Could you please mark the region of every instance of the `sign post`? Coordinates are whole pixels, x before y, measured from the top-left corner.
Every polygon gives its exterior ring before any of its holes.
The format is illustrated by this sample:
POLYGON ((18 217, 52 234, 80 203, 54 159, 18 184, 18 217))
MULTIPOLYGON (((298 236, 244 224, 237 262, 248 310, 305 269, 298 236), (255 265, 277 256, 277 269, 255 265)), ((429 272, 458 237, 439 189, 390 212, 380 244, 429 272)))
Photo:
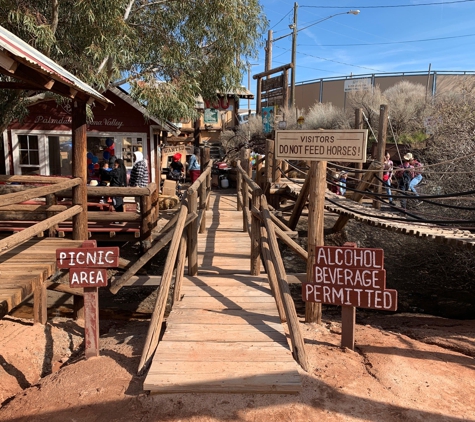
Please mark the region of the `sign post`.
POLYGON ((383 249, 358 248, 353 244, 346 244, 342 247, 328 246, 316 247, 314 279, 302 284, 302 297, 305 302, 323 303, 342 306, 342 347, 347 347, 354 350, 355 307, 359 307, 378 310, 397 311, 397 290, 386 289, 386 273, 384 269, 384 253, 383 249))
POLYGON ((98 287, 107 286, 107 268, 116 267, 119 265, 119 247, 99 248, 97 246, 96 241, 85 241, 80 248, 65 248, 56 250, 56 258, 57 268, 69 269, 69 279, 70 287, 75 288, 84 288, 85 336, 85 355, 86 359, 93 357, 99 356, 99 317, 98 294, 98 287))
MULTIPOLYGON (((306 177, 310 177, 309 186, 308 242, 308 248, 309 258, 307 264, 307 281, 311 283, 314 278, 314 255, 315 248, 324 244, 323 230, 324 226, 324 206, 326 186, 326 168, 327 160, 343 161, 349 163, 364 163, 366 159, 366 151, 368 130, 355 129, 351 130, 276 130, 275 155, 277 159, 303 160, 312 162, 310 172, 306 177)), ((321 303, 307 301, 306 306, 305 323, 321 323, 321 303)))

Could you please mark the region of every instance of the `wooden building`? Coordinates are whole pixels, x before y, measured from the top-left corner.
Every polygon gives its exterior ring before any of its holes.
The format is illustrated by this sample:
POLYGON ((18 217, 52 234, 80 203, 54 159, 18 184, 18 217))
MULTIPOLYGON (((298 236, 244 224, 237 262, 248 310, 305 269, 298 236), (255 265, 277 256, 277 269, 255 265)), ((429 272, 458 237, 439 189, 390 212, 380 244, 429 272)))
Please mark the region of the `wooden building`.
MULTIPOLYGON (((105 109, 101 107, 93 107, 93 121, 87 123, 87 153, 91 161, 88 166, 95 165, 97 170, 101 161, 108 160, 113 155, 123 159, 127 168, 131 169, 133 165, 133 152, 142 151, 149 164, 150 182, 156 182, 154 169, 158 160, 160 140, 169 135, 179 135, 179 131, 172 123, 162 121, 148 114, 146 109, 136 102, 121 88, 111 88, 103 95, 114 104, 105 109)), ((65 176, 71 176, 71 155, 72 149, 71 126, 72 122, 70 101, 61 106, 53 100, 31 106, 28 115, 21 121, 13 121, 3 135, 3 147, 5 167, 5 174, 26 175, 31 174, 65 176)), ((89 171, 89 178, 93 172, 89 171)))

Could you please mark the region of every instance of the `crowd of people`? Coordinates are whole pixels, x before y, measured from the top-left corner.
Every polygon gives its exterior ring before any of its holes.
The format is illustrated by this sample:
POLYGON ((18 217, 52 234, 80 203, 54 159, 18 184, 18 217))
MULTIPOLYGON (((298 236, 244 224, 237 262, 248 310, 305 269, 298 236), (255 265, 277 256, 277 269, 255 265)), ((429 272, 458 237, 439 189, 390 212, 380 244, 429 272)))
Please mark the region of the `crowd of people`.
MULTIPOLYGON (((108 160, 103 160, 99 165, 98 176, 90 181, 90 186, 133 187, 146 187, 149 182, 149 174, 147 162, 141 151, 134 151, 134 164, 130 172, 129 177, 123 160, 113 156, 108 160)), ((201 173, 199 161, 200 148, 195 148, 194 153, 190 155, 189 160, 185 165, 182 162, 182 156, 179 152, 173 155, 169 168, 169 174, 174 181, 179 178, 184 180, 188 172, 192 184, 194 183, 201 173)), ((121 212, 125 211, 123 197, 115 197, 109 198, 116 212, 121 212)), ((140 197, 135 197, 136 211, 140 213, 140 197)))
MULTIPOLYGON (((407 200, 403 195, 409 195, 420 196, 416 188, 421 182, 423 178, 422 171, 422 164, 414 157, 412 153, 406 153, 402 158, 402 163, 395 168, 389 152, 386 151, 383 166, 383 178, 382 182, 385 189, 388 201, 390 205, 395 205, 392 190, 393 187, 397 188, 398 194, 402 196, 401 205, 403 208, 407 208, 407 200)), ((334 180, 330 187, 333 192, 339 195, 345 195, 347 190, 347 180, 348 176, 347 171, 342 171, 334 176, 334 180)), ((416 199, 410 203, 415 206, 420 205, 422 202, 416 199)))

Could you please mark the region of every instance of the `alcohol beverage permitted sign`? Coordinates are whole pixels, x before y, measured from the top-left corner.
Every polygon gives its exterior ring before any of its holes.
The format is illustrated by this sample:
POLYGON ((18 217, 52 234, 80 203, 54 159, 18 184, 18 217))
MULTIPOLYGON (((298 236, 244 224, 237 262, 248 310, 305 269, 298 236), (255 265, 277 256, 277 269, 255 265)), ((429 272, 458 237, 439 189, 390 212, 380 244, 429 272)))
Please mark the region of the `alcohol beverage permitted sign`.
POLYGON ((386 273, 383 267, 384 261, 384 251, 380 249, 324 246, 316 248, 316 260, 314 281, 307 283, 302 283, 302 297, 303 301, 336 305, 346 305, 355 307, 391 311, 397 311, 397 290, 386 289, 386 273))
POLYGON ((366 153, 368 132, 367 129, 350 129, 346 130, 276 130, 275 153, 276 159, 318 161, 338 161, 358 163, 362 163, 366 162, 366 153))

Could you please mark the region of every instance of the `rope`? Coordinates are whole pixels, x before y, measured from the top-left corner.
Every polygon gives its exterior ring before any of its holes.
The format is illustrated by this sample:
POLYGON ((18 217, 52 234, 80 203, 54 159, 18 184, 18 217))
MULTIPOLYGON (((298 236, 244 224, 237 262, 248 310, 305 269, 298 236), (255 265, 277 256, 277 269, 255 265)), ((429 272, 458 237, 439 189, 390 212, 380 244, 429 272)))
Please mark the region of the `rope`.
POLYGON ((394 139, 395 144, 397 152, 399 159, 400 162, 402 162, 402 159, 399 148, 398 147, 397 139, 395 134, 393 128, 390 117, 388 114, 388 120, 390 127, 393 139, 394 139))

